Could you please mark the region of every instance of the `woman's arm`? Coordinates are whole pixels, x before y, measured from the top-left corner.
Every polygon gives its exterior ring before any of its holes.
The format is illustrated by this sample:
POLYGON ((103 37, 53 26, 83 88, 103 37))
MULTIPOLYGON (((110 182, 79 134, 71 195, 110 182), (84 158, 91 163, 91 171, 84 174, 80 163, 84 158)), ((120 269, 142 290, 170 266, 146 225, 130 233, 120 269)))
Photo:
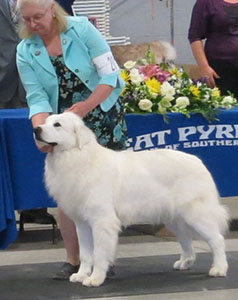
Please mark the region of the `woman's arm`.
POLYGON ((191 43, 191 48, 195 59, 199 67, 200 71, 200 75, 207 78, 207 82, 210 87, 215 87, 215 79, 213 78, 219 78, 218 74, 210 67, 205 54, 203 44, 201 40, 198 40, 191 43))
POLYGON ((17 46, 17 66, 18 70, 21 80, 26 92, 27 103, 29 107, 30 111, 29 118, 32 118, 32 116, 43 113, 51 113, 53 110, 49 101, 49 97, 46 91, 39 80, 38 74, 41 73, 42 75, 42 68, 34 69, 32 65, 32 61, 30 60, 29 49, 24 43, 24 40, 17 46))
POLYGON ((208 37, 209 33, 210 20, 211 12, 210 2, 206 0, 197 0, 193 8, 188 34, 188 39, 189 39, 193 55, 199 67, 200 71, 200 75, 207 78, 207 82, 210 87, 215 87, 215 78, 219 78, 215 71, 211 68, 209 64, 204 50, 203 41, 208 37))
POLYGON ((102 35, 87 19, 81 18, 82 25, 81 27, 85 29, 81 33, 81 38, 88 49, 91 60, 99 77, 98 85, 88 98, 85 101, 79 102, 71 106, 68 110, 73 112, 77 114, 83 118, 91 111, 100 104, 107 99, 115 88, 124 88, 124 83, 120 76, 120 69, 117 64, 111 52, 110 48, 105 39, 102 35))

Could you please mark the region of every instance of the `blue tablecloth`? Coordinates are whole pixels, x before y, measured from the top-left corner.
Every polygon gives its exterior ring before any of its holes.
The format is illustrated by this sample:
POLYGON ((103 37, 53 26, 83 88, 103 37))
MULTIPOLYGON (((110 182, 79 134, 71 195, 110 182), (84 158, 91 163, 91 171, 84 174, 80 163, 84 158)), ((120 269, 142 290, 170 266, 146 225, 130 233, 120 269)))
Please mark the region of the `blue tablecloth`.
POLYGON ((218 116, 219 120, 211 123, 207 122, 201 115, 195 114, 189 118, 178 113, 170 114, 168 123, 164 122, 162 116, 157 114, 149 115, 127 115, 127 123, 130 137, 129 145, 134 151, 138 151, 146 149, 161 148, 171 148, 193 154, 201 158, 212 174, 218 188, 219 192, 222 197, 237 196, 238 194, 238 107, 230 110, 222 110, 218 116))
MULTIPOLYGON (((238 170, 237 166, 238 158, 238 109, 236 108, 228 111, 224 110, 218 115, 220 121, 209 123, 200 115, 194 115, 188 118, 180 114, 169 114, 169 123, 165 123, 162 116, 157 114, 143 115, 126 115, 129 134, 128 147, 136 151, 164 147, 178 149, 199 156, 204 162, 212 174, 214 178, 221 196, 224 197, 238 195, 238 170)), ((0 248, 5 248, 16 239, 17 234, 14 210, 27 209, 41 207, 50 207, 55 206, 53 200, 49 198, 44 187, 43 178, 43 168, 45 155, 39 152, 35 146, 32 134, 32 127, 31 123, 28 119, 28 109, 9 109, 0 111, 0 206, 0 248)))
POLYGON ((56 205, 48 196, 43 183, 43 168, 45 155, 38 151, 34 143, 31 123, 28 119, 29 112, 28 109, 7 109, 5 110, 0 110, 0 248, 5 248, 16 239, 17 235, 16 223, 14 210, 27 209, 41 207, 51 207, 56 205))

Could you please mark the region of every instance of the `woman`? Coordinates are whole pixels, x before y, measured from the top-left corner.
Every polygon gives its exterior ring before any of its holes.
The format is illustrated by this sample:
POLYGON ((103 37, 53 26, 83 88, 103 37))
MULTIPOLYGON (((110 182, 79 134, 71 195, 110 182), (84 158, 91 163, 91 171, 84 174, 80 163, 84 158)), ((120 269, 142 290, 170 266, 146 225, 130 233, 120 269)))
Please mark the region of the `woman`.
POLYGON ((238 98, 238 87, 237 83, 238 73, 238 0, 197 0, 193 9, 189 31, 189 39, 194 56, 200 69, 201 76, 207 78, 207 81, 210 87, 218 86, 223 94, 227 94, 229 91, 233 93, 236 98, 238 98), (203 39, 207 39, 203 48, 203 39))
MULTIPOLYGON (((105 40, 95 27, 84 17, 69 17, 61 7, 53 0, 18 0, 18 6, 23 20, 23 24, 20 31, 20 35, 23 39, 17 48, 17 62, 19 73, 27 94, 27 101, 30 111, 30 117, 34 127, 44 123, 48 115, 52 113, 59 113, 67 110, 75 113, 84 119, 86 125, 94 131, 100 143, 105 146, 117 150, 124 149, 127 133, 122 104, 119 97, 124 84, 120 76, 120 71, 105 40)), ((67 261, 54 279, 68 279, 71 274, 77 271, 79 262, 79 250, 75 227, 71 220, 59 209, 59 223, 67 254, 67 261)), ((52 147, 48 146, 43 147, 35 143, 40 150, 47 153, 52 151, 52 147)))

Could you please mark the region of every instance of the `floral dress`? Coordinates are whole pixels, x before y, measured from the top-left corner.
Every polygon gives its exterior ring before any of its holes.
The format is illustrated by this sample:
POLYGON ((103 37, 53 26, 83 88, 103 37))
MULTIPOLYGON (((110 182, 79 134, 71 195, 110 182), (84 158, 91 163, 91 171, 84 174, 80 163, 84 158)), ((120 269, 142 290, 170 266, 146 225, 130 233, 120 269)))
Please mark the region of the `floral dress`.
MULTIPOLYGON (((104 112, 99 105, 84 117, 84 122, 95 134, 99 143, 102 145, 115 150, 122 150, 126 148, 125 144, 128 137, 127 134, 127 128, 124 116, 123 107, 121 99, 120 98, 108 112, 104 112)), ((91 92, 77 76, 73 72, 68 69, 64 63, 63 55, 49 57, 54 67, 58 78, 59 88, 59 92, 58 113, 61 113, 70 107, 75 103, 86 100, 89 96, 91 92)))

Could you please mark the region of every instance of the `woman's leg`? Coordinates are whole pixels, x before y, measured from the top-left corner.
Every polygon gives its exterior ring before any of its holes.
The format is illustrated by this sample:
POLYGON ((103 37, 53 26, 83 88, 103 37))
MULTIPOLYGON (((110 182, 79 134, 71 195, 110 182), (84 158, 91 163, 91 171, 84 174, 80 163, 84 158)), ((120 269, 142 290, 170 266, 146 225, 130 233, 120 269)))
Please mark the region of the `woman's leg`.
POLYGON ((58 280, 69 280, 69 278, 73 273, 77 273, 79 268, 79 245, 76 230, 74 223, 71 219, 66 216, 60 208, 58 208, 58 216, 60 229, 61 233, 64 243, 67 257, 66 258, 66 263, 64 263, 60 269, 53 277, 53 279, 58 280))
POLYGON ((58 212, 60 231, 63 239, 67 257, 66 261, 71 264, 75 266, 79 264, 79 245, 75 226, 73 221, 67 216, 64 213, 60 208, 58 208, 58 212))

